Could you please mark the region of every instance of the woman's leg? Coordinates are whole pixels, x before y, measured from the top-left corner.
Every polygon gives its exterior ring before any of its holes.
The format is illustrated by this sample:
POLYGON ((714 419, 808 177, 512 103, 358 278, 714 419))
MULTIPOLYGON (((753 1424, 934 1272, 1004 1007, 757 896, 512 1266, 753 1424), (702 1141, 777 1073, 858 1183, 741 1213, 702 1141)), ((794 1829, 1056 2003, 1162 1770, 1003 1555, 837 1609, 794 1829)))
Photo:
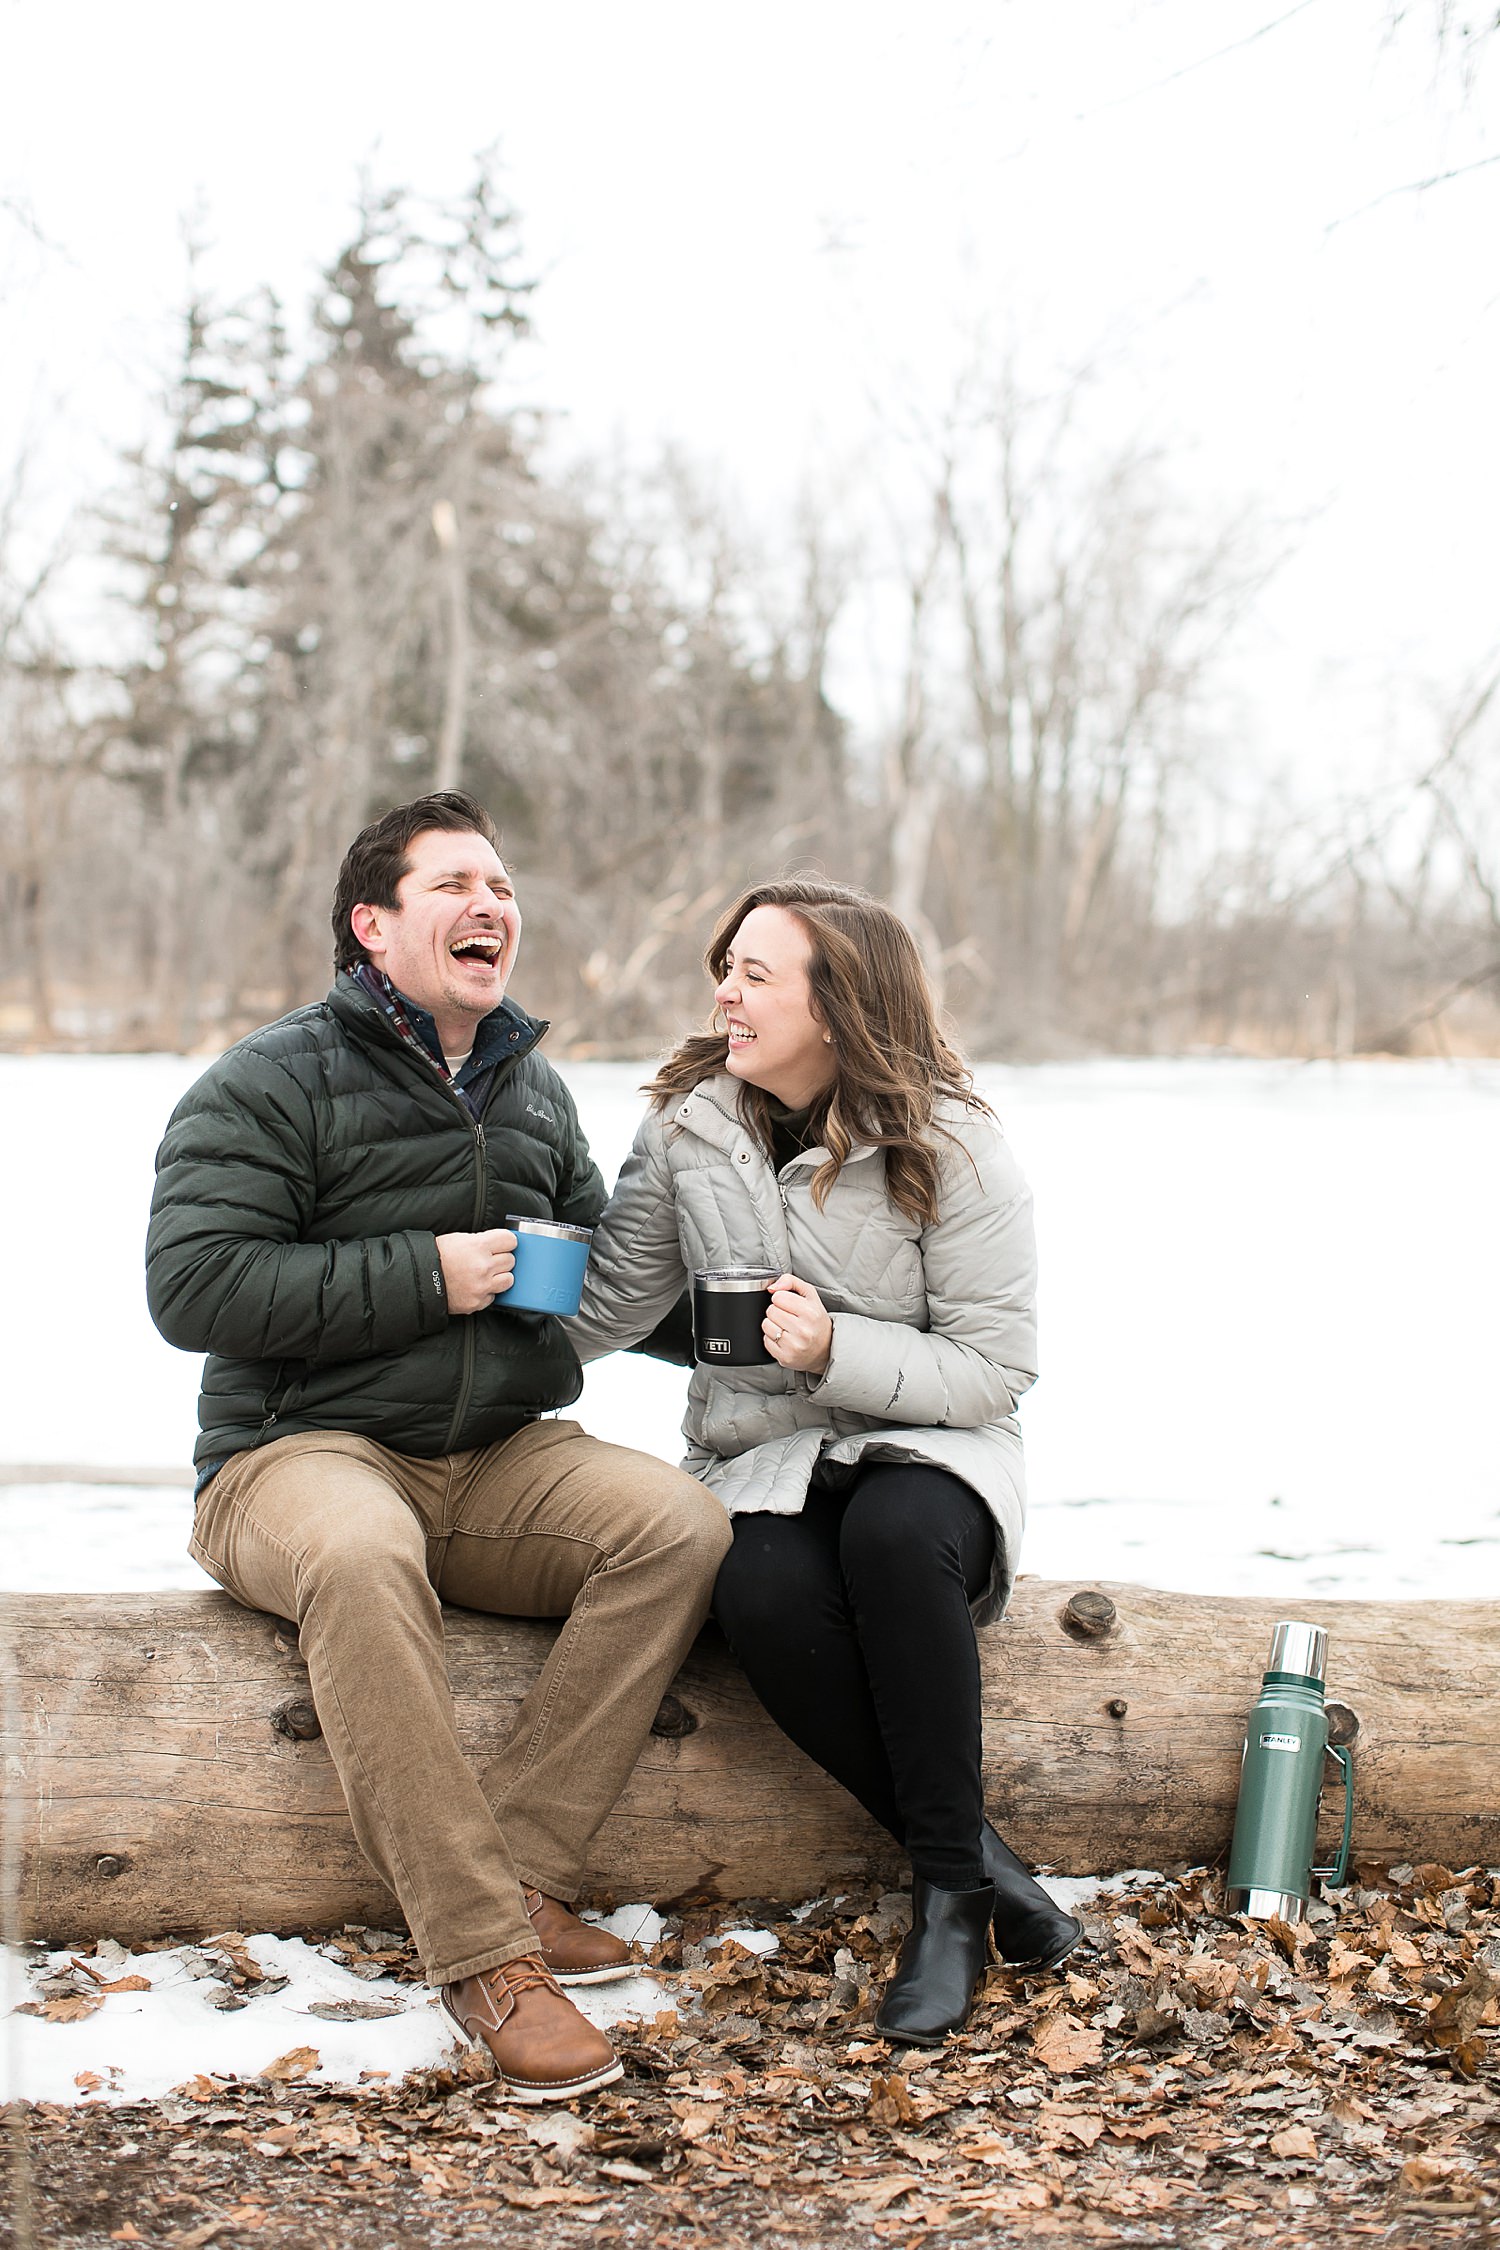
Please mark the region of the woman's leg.
POLYGON ((862 1468, 843 1507, 839 1533, 839 1567, 891 1781, 898 1833, 904 1839, 914 1876, 943 1890, 966 1890, 984 1884, 981 1681, 970 1602, 987 1582, 994 1558, 994 1520, 977 1494, 957 1477, 924 1464, 874 1462, 862 1468))
POLYGON ((759 1700, 791 1740, 846 1789, 901 1842, 904 1834, 888 1760, 850 1610, 839 1559, 839 1534, 845 1499, 813 1489, 801 1515, 745 1514, 733 1519, 734 1546, 721 1566, 713 1601, 714 1614, 759 1700))
POLYGON ((840 1557, 915 1879, 940 1891, 961 1892, 982 1881, 994 1885, 994 1937, 1004 1960, 1019 1965, 1050 1967, 1062 1960, 1080 1940, 1083 1926, 1055 1904, 984 1818, 981 1769, 982 1729, 978 1654, 968 1603, 986 1581, 993 1555, 993 1523, 975 1495, 957 1479, 927 1467, 873 1464, 864 1472, 843 1516, 840 1557))

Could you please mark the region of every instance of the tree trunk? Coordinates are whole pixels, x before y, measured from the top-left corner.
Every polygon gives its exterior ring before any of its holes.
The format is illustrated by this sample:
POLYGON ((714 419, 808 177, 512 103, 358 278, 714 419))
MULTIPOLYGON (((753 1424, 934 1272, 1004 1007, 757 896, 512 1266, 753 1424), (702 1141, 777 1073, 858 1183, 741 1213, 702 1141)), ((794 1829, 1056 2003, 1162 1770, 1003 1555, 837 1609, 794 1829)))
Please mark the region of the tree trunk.
POLYGON ((469 617, 467 565, 457 511, 452 501, 442 497, 432 506, 431 519, 440 550, 447 637, 443 709, 435 762, 434 789, 448 792, 460 788, 472 664, 472 640, 469 617))
MULTIPOLYGON (((11 1871, 8 1923, 20 1934, 57 1940, 389 1922, 395 1909, 355 1848, 291 1629, 215 1594, 0 1596, 5 1834, 0 1863, 11 1871)), ((983 1635, 987 1797, 996 1821, 1026 1856, 1070 1873, 1215 1860, 1229 1845, 1245 1716, 1259 1685, 1279 1604, 1116 1587, 1091 1592, 1025 1579, 1003 1626, 983 1635)), ((760 1710, 717 1635, 701 1639, 664 1703, 631 1784, 591 1851, 587 1891, 595 1898, 763 1897, 794 1901, 874 1873, 900 1878, 901 1856, 840 1791, 795 1751, 760 1710)), ((1310 1603, 1298 1612, 1329 1629, 1331 1690, 1356 1764, 1355 1856, 1368 1863, 1437 1860, 1454 1867, 1500 1860, 1500 1603, 1310 1603)), ((550 1626, 447 1612, 448 1660, 465 1751, 482 1761, 502 1742, 549 1643, 550 1626)))

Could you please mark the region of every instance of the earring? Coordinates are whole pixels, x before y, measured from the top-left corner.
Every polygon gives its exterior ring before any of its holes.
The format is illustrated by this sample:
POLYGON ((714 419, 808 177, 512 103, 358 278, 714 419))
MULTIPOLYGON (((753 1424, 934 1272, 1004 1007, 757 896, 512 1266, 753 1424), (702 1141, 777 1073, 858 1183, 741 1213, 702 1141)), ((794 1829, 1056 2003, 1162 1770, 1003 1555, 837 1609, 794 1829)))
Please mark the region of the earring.
POLYGON ((831 1044, 831 1033, 825 1029, 823 1036, 823 1042, 831 1044))

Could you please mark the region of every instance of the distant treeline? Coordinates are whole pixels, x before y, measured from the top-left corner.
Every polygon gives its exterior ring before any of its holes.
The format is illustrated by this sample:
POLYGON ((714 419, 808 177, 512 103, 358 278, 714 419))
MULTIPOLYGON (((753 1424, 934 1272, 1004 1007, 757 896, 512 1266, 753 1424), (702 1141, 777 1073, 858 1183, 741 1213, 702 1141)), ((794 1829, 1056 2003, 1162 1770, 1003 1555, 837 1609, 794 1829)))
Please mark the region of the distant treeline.
POLYGON ((1027 397, 1005 365, 975 369, 939 426, 901 438, 888 488, 811 503, 768 564, 681 461, 611 482, 551 472, 538 415, 507 402, 508 368, 531 303, 513 216, 484 177, 461 208, 421 212, 404 196, 370 197, 298 343, 268 294, 226 308, 192 285, 161 437, 132 457, 84 544, 124 611, 114 662, 69 645, 55 593, 78 553, 22 581, 10 520, 0 531, 0 1044, 180 1048, 226 1039, 327 987, 328 901, 341 848, 366 816, 425 789, 462 783, 494 809, 528 922, 518 995, 553 1019, 560 1050, 646 1054, 703 1012, 700 952, 715 915, 748 878, 811 867, 885 894, 917 927, 936 982, 972 1053, 989 1057, 1212 1046, 1292 1053, 1500 1046, 1500 868, 1483 839, 1495 760, 1491 684, 1456 713, 1406 802, 1302 834, 1276 803, 1239 817, 1233 846, 1209 843, 1227 755, 1207 717, 1223 652, 1267 570, 1253 526, 1196 524, 1172 501, 1164 463, 1139 450, 1104 454, 1079 439, 1071 389, 1027 397), (854 727, 829 692, 830 646, 860 613, 889 721, 854 727))

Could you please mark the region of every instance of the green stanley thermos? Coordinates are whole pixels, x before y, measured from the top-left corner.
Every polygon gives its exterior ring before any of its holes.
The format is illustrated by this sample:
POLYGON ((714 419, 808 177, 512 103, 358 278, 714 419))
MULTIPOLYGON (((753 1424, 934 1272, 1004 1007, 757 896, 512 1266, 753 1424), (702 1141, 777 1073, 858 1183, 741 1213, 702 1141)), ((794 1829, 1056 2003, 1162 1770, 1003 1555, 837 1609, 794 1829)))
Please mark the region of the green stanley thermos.
POLYGON ((1248 1723, 1226 1889, 1229 1912, 1296 1923, 1304 1917, 1314 1876, 1341 1886, 1347 1869, 1354 1803, 1352 1754, 1345 1748, 1328 1746, 1324 1700, 1327 1636, 1323 1628, 1285 1620, 1274 1627, 1270 1661, 1248 1723), (1325 1754, 1341 1766, 1345 1797, 1343 1835, 1335 1865, 1321 1869, 1312 1864, 1325 1754))

